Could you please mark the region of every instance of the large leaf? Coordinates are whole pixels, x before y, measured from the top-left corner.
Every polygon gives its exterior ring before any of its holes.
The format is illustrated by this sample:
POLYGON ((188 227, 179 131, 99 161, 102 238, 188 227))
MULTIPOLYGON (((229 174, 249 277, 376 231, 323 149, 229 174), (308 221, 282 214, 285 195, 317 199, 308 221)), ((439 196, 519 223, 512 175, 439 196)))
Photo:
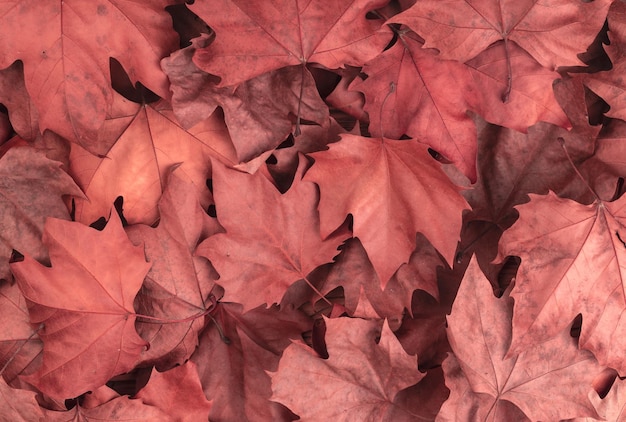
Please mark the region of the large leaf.
POLYGON ((133 301, 150 266, 145 260, 142 246, 134 246, 127 238, 117 214, 113 213, 105 229, 101 232, 78 223, 49 218, 46 223, 43 241, 50 251, 53 268, 41 265, 26 254, 23 261, 11 264, 11 268, 28 303, 31 324, 44 324, 38 333, 44 345, 43 363, 37 372, 23 378, 51 397, 62 399, 76 397, 89 390, 94 390, 115 375, 126 372, 134 367, 147 344, 137 333, 134 326, 136 316, 133 307, 133 301))

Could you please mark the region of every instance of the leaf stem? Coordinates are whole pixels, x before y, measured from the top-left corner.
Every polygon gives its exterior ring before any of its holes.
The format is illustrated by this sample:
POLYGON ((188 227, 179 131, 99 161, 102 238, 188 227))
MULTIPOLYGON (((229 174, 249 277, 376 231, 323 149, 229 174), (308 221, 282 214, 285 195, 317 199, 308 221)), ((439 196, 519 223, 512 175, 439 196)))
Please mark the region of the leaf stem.
POLYGON ((303 279, 316 294, 320 296, 321 299, 325 301, 328 305, 332 307, 333 305, 333 303, 326 298, 309 280, 305 277, 303 279))
POLYGON ((512 87, 512 68, 510 58, 508 41, 508 37, 504 36, 504 41, 505 57, 507 68, 507 86, 501 98, 503 103, 508 103, 512 87))

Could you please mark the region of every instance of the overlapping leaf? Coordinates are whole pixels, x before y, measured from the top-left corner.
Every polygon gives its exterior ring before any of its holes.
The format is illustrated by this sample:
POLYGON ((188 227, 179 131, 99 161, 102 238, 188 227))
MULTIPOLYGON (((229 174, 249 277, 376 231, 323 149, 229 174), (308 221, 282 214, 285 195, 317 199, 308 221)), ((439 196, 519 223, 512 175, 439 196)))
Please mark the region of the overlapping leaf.
POLYGON ((282 195, 262 173, 250 175, 225 168, 218 163, 213 166, 214 195, 217 211, 218 220, 227 232, 211 236, 199 245, 197 254, 207 257, 220 275, 219 283, 225 288, 224 301, 235 301, 244 305, 244 310, 249 310, 259 305, 279 303, 288 287, 297 281, 303 279, 318 266, 330 262, 338 253, 337 247, 349 236, 344 232, 324 240, 319 236, 318 195, 315 185, 301 180, 306 162, 302 159, 295 179, 289 190, 282 195))
POLYGON ((593 351, 598 361, 626 373, 624 354, 626 343, 617 333, 625 329, 623 320, 620 316, 626 308, 626 296, 624 292, 626 265, 625 225, 626 211, 626 196, 614 202, 596 201, 589 205, 582 205, 571 200, 559 198, 551 192, 546 196, 531 195, 531 202, 517 207, 521 218, 501 237, 500 250, 501 256, 516 255, 521 257, 522 261, 511 296, 515 299, 511 349, 514 354, 556 336, 568 326, 577 314, 582 314, 583 322, 580 339, 580 347, 593 351))
POLYGON ((359 137, 352 135, 342 135, 341 141, 330 145, 329 150, 311 154, 315 158, 315 163, 304 178, 320 185, 320 225, 322 236, 326 237, 342 224, 350 213, 354 218, 354 235, 360 239, 377 273, 383 287, 402 264, 407 262, 416 245, 415 234, 421 232, 448 262, 452 262, 460 230, 463 209, 468 205, 459 193, 459 188, 450 182, 438 163, 428 154, 426 146, 413 140, 400 141, 359 137))
POLYGON ((122 64, 133 81, 141 80, 143 84, 163 97, 167 97, 167 80, 159 66, 159 61, 177 46, 177 36, 171 25, 171 19, 164 8, 173 2, 165 0, 153 0, 140 4, 116 1, 86 2, 80 0, 58 1, 42 3, 30 0, 9 0, 0 3, 0 15, 2 22, 0 33, 0 68, 6 68, 17 60, 23 60, 26 87, 38 112, 40 130, 50 129, 70 140, 76 141, 92 152, 105 153, 98 147, 97 134, 113 101, 113 91, 110 85, 109 58, 114 57, 122 64), (20 34, 20 48, 16 48, 16 34, 20 34))
POLYGON ((196 52, 194 61, 200 69, 221 77, 221 85, 235 85, 267 72, 289 66, 299 66, 308 63, 318 63, 330 69, 339 68, 346 65, 359 66, 380 52, 392 36, 389 31, 378 32, 381 22, 375 19, 366 19, 367 13, 386 4, 388 0, 341 0, 330 3, 322 0, 315 0, 304 3, 292 0, 276 0, 266 1, 261 4, 242 0, 217 0, 208 2, 198 2, 190 6, 191 10, 208 23, 216 31, 216 39, 211 45, 196 52))
POLYGON ((506 356, 511 335, 510 327, 512 304, 508 294, 499 299, 493 295, 490 284, 473 258, 462 282, 448 322, 448 337, 454 353, 449 355, 443 365, 447 386, 451 391, 438 416, 437 421, 480 420, 489 421, 512 420, 554 420, 585 416, 598 416, 587 396, 591 389, 591 382, 601 368, 589 352, 579 350, 568 329, 562 330, 548 340, 518 355, 506 356))
POLYGON ((53 219, 46 220, 43 243, 50 249, 51 268, 42 265, 26 254, 23 262, 11 263, 11 269, 27 301, 31 324, 45 324, 38 334, 44 344, 43 363, 36 373, 23 378, 48 395, 59 399, 72 398, 102 385, 113 376, 128 371, 134 367, 147 344, 137 333, 134 326, 136 316, 132 303, 150 266, 145 260, 143 248, 131 244, 123 230, 118 216, 114 212, 102 233, 79 223, 53 219))

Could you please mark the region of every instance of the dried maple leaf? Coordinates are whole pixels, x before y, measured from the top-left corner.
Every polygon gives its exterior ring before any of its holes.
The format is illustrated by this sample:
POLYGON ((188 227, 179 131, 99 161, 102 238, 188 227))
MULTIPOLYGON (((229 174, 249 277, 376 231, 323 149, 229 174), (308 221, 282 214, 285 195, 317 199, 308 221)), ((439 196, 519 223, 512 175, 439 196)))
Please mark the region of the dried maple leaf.
POLYGON ((363 72, 369 76, 364 80, 356 80, 349 88, 364 92, 366 99, 365 109, 368 113, 370 121, 369 130, 373 136, 399 140, 403 134, 418 139, 453 161, 462 172, 473 182, 476 177, 476 134, 472 119, 465 113, 469 107, 466 98, 476 95, 467 67, 457 62, 439 60, 433 50, 422 49, 422 43, 414 33, 400 33, 399 38, 395 45, 364 65, 363 72))
POLYGON ((23 60, 26 86, 39 114, 39 130, 51 129, 66 138, 80 143, 91 151, 99 153, 96 140, 98 131, 112 102, 109 68, 109 57, 114 57, 123 65, 133 81, 141 80, 144 85, 163 97, 167 96, 167 79, 159 67, 159 61, 177 46, 177 34, 172 30, 171 18, 163 8, 172 2, 165 0, 153 0, 141 3, 111 1, 87 2, 76 0, 48 2, 44 4, 31 0, 7 0, 0 7, 1 24, 0 35, 0 68, 6 68, 17 60, 23 60), (15 34, 20 34, 20 48, 15 47, 15 34))
MULTIPOLYGON (((144 106, 133 104, 121 110, 129 114, 118 116, 114 120, 121 120, 122 128, 118 133, 114 128, 109 129, 117 140, 104 157, 94 156, 78 146, 73 145, 70 157, 70 173, 89 199, 76 201, 75 220, 89 224, 106 214, 117 197, 124 197, 124 215, 129 224, 142 223, 151 225, 158 220, 157 203, 162 194, 169 173, 174 165, 182 162, 177 175, 193 183, 204 207, 208 207, 211 202, 206 186, 206 180, 210 175, 210 157, 233 164, 232 145, 220 116, 214 115, 187 131, 180 127, 167 104, 162 102, 144 106)), ((107 130, 107 136, 113 135, 107 130)))
POLYGON ((208 235, 223 231, 216 221, 208 216, 200 206, 194 186, 178 178, 177 170, 170 175, 166 189, 159 202, 160 221, 156 228, 141 224, 128 227, 126 231, 130 240, 135 244, 143 244, 147 259, 152 265, 135 300, 135 308, 138 314, 154 317, 157 321, 144 319, 137 323, 138 333, 152 345, 143 355, 143 363, 156 364, 158 370, 167 369, 188 359, 196 348, 198 332, 204 325, 204 318, 192 318, 200 316, 214 305, 208 298, 213 282, 213 269, 206 259, 193 254, 200 240, 208 235), (177 323, 167 320, 190 320, 177 323), (167 322, 158 324, 158 320, 167 322))
POLYGON ((366 138, 347 134, 342 136, 340 141, 329 145, 329 150, 310 154, 316 161, 304 178, 320 186, 320 225, 322 236, 326 237, 342 225, 348 213, 354 216, 354 235, 360 239, 377 273, 383 288, 399 267, 408 260, 416 245, 416 232, 422 233, 448 262, 452 263, 461 227, 462 210, 468 207, 459 190, 442 171, 439 163, 428 154, 426 146, 414 140, 395 140, 366 138))
POLYGON ((261 173, 251 175, 226 168, 220 164, 214 164, 213 169, 214 196, 216 205, 218 220, 227 232, 211 236, 199 245, 196 253, 209 259, 220 275, 219 283, 225 288, 224 300, 242 303, 245 311, 262 304, 279 303, 288 287, 297 281, 303 279, 318 266, 332 261, 333 257, 338 254, 337 247, 350 235, 344 231, 323 241, 319 235, 318 194, 315 185, 301 180, 307 161, 302 157, 296 178, 288 191, 283 194, 261 173))
POLYGON ((204 34, 192 40, 192 45, 176 52, 162 61, 162 67, 169 77, 173 94, 172 105, 175 115, 184 127, 189 128, 213 113, 218 106, 224 110, 225 121, 237 153, 238 161, 245 162, 278 146, 292 131, 294 124, 292 116, 298 116, 306 120, 323 124, 328 120, 328 108, 320 97, 311 74, 295 67, 284 68, 258 76, 235 87, 219 87, 215 84, 214 77, 199 69, 191 60, 195 51, 208 45, 210 36, 204 34))
POLYGON ((576 57, 578 53, 584 52, 602 27, 612 0, 599 0, 590 2, 562 0, 526 0, 513 2, 502 0, 477 1, 473 0, 424 0, 416 2, 411 8, 392 18, 388 22, 404 23, 426 39, 425 47, 438 49, 443 58, 465 62, 475 57, 496 41, 502 40, 506 43, 512 41, 525 50, 546 68, 553 70, 560 66, 572 66, 584 64, 576 57))
POLYGON ((287 306, 279 310, 276 306, 269 308, 259 307, 242 314, 241 304, 220 303, 217 310, 214 314, 215 322, 208 320, 208 326, 201 336, 199 349, 190 359, 196 364, 205 394, 212 402, 210 421, 289 421, 297 418, 283 406, 270 400, 271 394, 270 379, 266 371, 276 371, 281 353, 290 343, 290 339, 301 338, 303 332, 311 329, 312 321, 301 312, 287 306))
POLYGON ((45 326, 38 333, 44 345, 42 367, 35 373, 22 378, 49 396, 62 399, 72 398, 102 385, 113 376, 130 370, 137 362, 147 343, 136 333, 134 325, 136 316, 132 303, 150 266, 145 260, 143 248, 132 245, 125 234, 118 216, 114 211, 104 230, 100 232, 76 222, 47 219, 42 242, 49 249, 52 268, 43 266, 26 254, 23 261, 11 263, 11 269, 27 301, 31 323, 45 326))
POLYGON ((44 409, 45 420, 55 422, 79 421, 83 422, 112 422, 116 421, 129 422, 148 422, 155 421, 172 422, 179 419, 172 418, 168 413, 163 411, 157 407, 150 405, 139 399, 131 399, 127 396, 120 396, 112 390, 105 386, 99 388, 92 393, 85 395, 84 400, 80 401, 71 409, 64 411, 56 411, 44 409))
POLYGON ((62 164, 48 159, 41 153, 30 147, 17 147, 9 150, 0 160, 0 279, 10 279, 9 260, 13 249, 30 255, 35 259, 46 262, 48 254, 41 240, 45 219, 51 217, 62 219, 69 219, 69 213, 62 199, 62 195, 74 195, 78 197, 85 197, 71 178, 60 168, 62 164))
POLYGON ((193 59, 199 68, 222 78, 220 84, 228 86, 235 85, 267 72, 289 66, 298 66, 308 63, 318 63, 330 69, 339 68, 346 65, 359 66, 382 51, 392 35, 389 31, 379 31, 381 21, 365 19, 368 12, 385 5, 389 0, 341 0, 330 3, 322 0, 315 0, 304 3, 292 0, 275 0, 259 3, 240 0, 216 0, 209 2, 198 2, 190 6, 191 10, 206 22, 216 33, 216 40, 207 47, 196 52, 193 59))
MULTIPOLYGON (((272 400, 282 403, 300 416, 301 420, 366 421, 389 420, 390 415, 397 411, 394 399, 399 391, 418 382, 425 376, 417 370, 416 358, 407 355, 385 321, 380 333, 380 324, 376 321, 347 318, 326 319, 326 343, 329 359, 322 359, 310 348, 301 342, 294 342, 284 351, 276 372, 270 373, 272 380, 272 400), (380 341, 375 342, 380 334, 380 341)), ((397 414, 395 420, 415 420, 406 414, 401 417, 397 414)))
POLYGON ((511 296, 515 299, 511 352, 515 353, 547 340, 568 326, 577 314, 582 314, 583 321, 579 343, 581 347, 592 351, 601 364, 615 368, 622 373, 626 372, 624 353, 626 349, 626 340, 616 334, 625 328, 621 315, 626 307, 624 269, 626 265, 626 247, 623 240, 626 236, 624 225, 626 200, 624 196, 614 202, 596 201, 589 205, 582 205, 571 200, 559 198, 551 191, 547 196, 532 195, 529 203, 517 207, 521 217, 501 238, 499 247, 501 256, 518 255, 522 260, 511 296))
POLYGON ((495 298, 488 281, 478 266, 476 259, 472 259, 463 280, 448 320, 448 337, 453 351, 443 363, 447 386, 450 390, 450 398, 442 405, 437 421, 454 421, 557 420, 581 416, 598 416, 587 395, 591 390, 592 380, 600 370, 600 366, 589 352, 579 350, 568 329, 561 330, 548 340, 516 356, 507 357, 507 351, 511 336, 511 324, 512 302, 506 293, 503 298, 495 298))
POLYGON ((174 420, 181 422, 208 421, 211 404, 206 398, 194 363, 190 361, 182 365, 162 373, 153 369, 148 384, 138 392, 135 398, 141 399, 147 405, 153 406, 161 410, 174 420))
POLYGON ((607 16, 609 27, 608 35, 610 40, 610 45, 605 46, 606 51, 610 58, 613 65, 611 70, 585 75, 585 84, 592 90, 605 100, 609 104, 610 110, 605 114, 610 117, 626 120, 626 108, 624 108, 624 103, 626 99, 626 87, 623 76, 626 69, 626 4, 621 1, 615 1, 611 6, 607 16))

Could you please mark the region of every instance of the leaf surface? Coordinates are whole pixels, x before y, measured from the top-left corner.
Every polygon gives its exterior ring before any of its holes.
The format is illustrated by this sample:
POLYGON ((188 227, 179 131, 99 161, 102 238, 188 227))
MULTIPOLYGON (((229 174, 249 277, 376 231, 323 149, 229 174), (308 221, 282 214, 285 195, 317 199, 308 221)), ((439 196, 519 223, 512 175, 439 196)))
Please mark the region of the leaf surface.
POLYGON ((35 373, 23 378, 51 397, 62 399, 72 398, 102 385, 110 378, 133 368, 147 344, 137 333, 134 326, 136 316, 133 306, 133 301, 150 266, 145 260, 143 248, 132 245, 123 230, 118 215, 114 212, 102 233, 76 222, 50 219, 46 222, 43 241, 49 250, 53 267, 44 267, 25 254, 24 261, 11 264, 11 268, 27 301, 31 324, 45 324, 38 333, 44 345, 42 367, 35 373))
POLYGON ((408 260, 416 245, 415 233, 421 232, 444 257, 448 263, 452 262, 460 231, 462 211, 468 206, 459 193, 459 188, 452 183, 442 171, 439 164, 428 154, 426 146, 414 140, 398 141, 386 139, 367 138, 346 134, 336 143, 330 144, 328 150, 311 154, 316 161, 304 178, 320 186, 320 225, 322 236, 326 237, 343 223, 349 213, 354 216, 354 235, 360 239, 377 273, 383 288, 399 267, 408 260))
POLYGON ((171 19, 164 9, 170 2, 166 0, 151 0, 141 4, 114 0, 91 2, 76 0, 47 2, 43 4, 32 0, 7 0, 0 3, 0 14, 3 23, 0 30, 0 68, 6 68, 16 60, 23 60, 26 86, 39 114, 39 130, 50 129, 64 137, 79 143, 89 150, 98 153, 97 134, 113 101, 113 91, 110 84, 109 58, 114 57, 123 65, 133 81, 140 80, 146 86, 163 97, 167 97, 167 79, 159 67, 159 60, 176 47, 177 37, 171 26, 171 19), (20 34, 20 48, 15 48, 15 34, 20 34))
POLYGON ((476 259, 472 259, 463 280, 448 320, 448 337, 453 351, 443 363, 447 386, 451 391, 449 399, 444 404, 437 419, 442 421, 471 420, 497 421, 504 420, 556 420, 584 416, 597 416, 596 412, 587 396, 594 378, 601 368, 589 352, 579 350, 574 339, 569 334, 569 329, 563 330, 548 340, 518 355, 506 356, 511 336, 511 324, 512 302, 506 293, 503 298, 496 298, 488 281, 478 266, 476 259))
POLYGON ((23 147, 21 148, 11 148, 0 160, 0 279, 10 279, 9 260, 13 249, 29 254, 35 259, 44 261, 48 260, 48 253, 41 240, 45 219, 49 217, 69 220, 69 214, 61 195, 74 195, 78 197, 85 197, 71 178, 61 168, 61 163, 50 160, 33 148, 23 147))
POLYGON ((376 32, 380 27, 380 20, 366 20, 366 13, 386 4, 388 0, 341 0, 330 3, 322 0, 315 0, 304 3, 292 0, 274 0, 263 2, 262 7, 259 3, 242 0, 215 0, 217 1, 195 3, 189 8, 216 31, 216 39, 211 45, 196 52, 193 59, 200 69, 221 77, 221 85, 235 85, 267 72, 289 66, 298 66, 307 63, 318 63, 330 69, 339 68, 345 65, 359 66, 381 51, 391 37, 391 33, 387 31, 376 32), (256 40, 251 44, 250 39, 256 40))
POLYGON ((298 280, 304 279, 317 267, 331 261, 338 252, 337 248, 348 236, 344 232, 323 241, 319 232, 319 220, 317 208, 318 194, 315 185, 301 180, 306 162, 301 159, 298 173, 289 190, 283 194, 260 173, 251 175, 228 169, 216 163, 213 170, 214 191, 218 220, 227 232, 211 236, 199 245, 196 253, 209 259, 220 275, 219 283, 225 288, 224 300, 242 303, 246 311, 259 305, 279 303, 288 287, 298 280))
POLYGON ((385 321, 381 334, 378 322, 347 318, 326 319, 326 342, 329 359, 319 358, 314 351, 300 342, 293 342, 284 352, 276 372, 270 374, 272 379, 272 399, 284 404, 300 416, 301 420, 369 421, 384 420, 394 412, 394 399, 399 391, 420 381, 425 376, 417 370, 416 359, 406 354, 385 321), (377 345, 375 340, 380 333, 380 340, 377 345), (298 389, 302 394, 293 394, 298 389))
POLYGON ((584 52, 604 23, 611 0, 601 0, 590 2, 573 2, 566 0, 525 0, 521 1, 503 0, 444 0, 426 0, 416 2, 412 7, 400 14, 393 17, 390 21, 407 25, 426 39, 425 47, 436 48, 440 51, 443 58, 465 62, 475 57, 490 45, 499 40, 513 41, 536 59, 542 66, 553 70, 560 66, 574 66, 582 64, 576 54, 584 52))

